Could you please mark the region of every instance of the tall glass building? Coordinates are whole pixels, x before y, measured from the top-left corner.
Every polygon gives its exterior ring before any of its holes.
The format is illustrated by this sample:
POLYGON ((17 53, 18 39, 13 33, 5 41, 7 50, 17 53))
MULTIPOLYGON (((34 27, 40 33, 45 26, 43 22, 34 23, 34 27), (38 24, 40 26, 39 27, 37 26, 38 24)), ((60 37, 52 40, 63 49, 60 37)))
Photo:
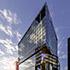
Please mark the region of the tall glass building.
POLYGON ((50 16, 47 4, 45 3, 44 5, 35 19, 32 23, 30 27, 29 27, 27 31, 21 40, 18 45, 18 51, 20 62, 20 70, 27 70, 28 67, 28 70, 58 70, 58 64, 57 49, 57 37, 53 26, 51 17, 50 16), (28 66, 27 63, 30 62, 32 67, 28 66))
POLYGON ((69 70, 70 64, 70 36, 68 39, 68 70, 69 70))

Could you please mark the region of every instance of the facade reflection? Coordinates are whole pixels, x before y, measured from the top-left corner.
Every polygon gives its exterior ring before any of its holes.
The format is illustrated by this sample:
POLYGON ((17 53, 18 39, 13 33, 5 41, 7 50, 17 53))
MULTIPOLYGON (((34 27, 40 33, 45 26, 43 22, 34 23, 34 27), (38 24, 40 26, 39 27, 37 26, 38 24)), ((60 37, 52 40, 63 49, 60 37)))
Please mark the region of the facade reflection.
POLYGON ((44 69, 49 70, 58 70, 58 64, 57 49, 57 38, 52 22, 52 20, 49 13, 48 8, 46 2, 45 4, 35 19, 32 23, 31 25, 21 40, 18 45, 19 46, 18 49, 19 47, 18 51, 19 57, 21 61, 23 61, 29 57, 30 56, 31 56, 28 60, 27 60, 23 63, 20 65, 22 69, 19 70, 31 70, 30 68, 34 68, 32 70, 40 70, 38 69, 42 70, 46 70, 44 69), (32 56, 30 55, 34 54, 32 53, 35 53, 34 55, 32 56), (26 63, 29 61, 30 61, 30 63, 26 63), (36 53, 34 52, 36 52, 38 53, 36 53))

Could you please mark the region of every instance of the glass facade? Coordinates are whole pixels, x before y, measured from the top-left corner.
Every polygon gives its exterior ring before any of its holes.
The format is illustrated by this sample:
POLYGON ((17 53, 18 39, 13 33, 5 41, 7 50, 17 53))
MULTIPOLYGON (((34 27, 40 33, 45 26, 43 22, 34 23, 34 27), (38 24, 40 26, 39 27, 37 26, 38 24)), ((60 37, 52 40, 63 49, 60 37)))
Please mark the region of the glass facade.
MULTIPOLYGON (((36 19, 33 21, 32 25, 30 27, 27 32, 25 34, 20 42, 18 45, 19 46, 18 53, 19 53, 19 57, 21 60, 22 58, 27 58, 28 56, 31 55, 32 53, 35 52, 35 48, 37 48, 38 46, 41 46, 42 44, 46 43, 46 27, 45 27, 45 24, 43 23, 43 18, 41 17, 42 16, 42 14, 39 14, 36 19), (40 19, 41 18, 41 19, 40 19)), ((44 14, 43 14, 45 18, 45 7, 44 7, 44 14)))
MULTIPOLYGON (((32 23, 31 25, 21 40, 18 45, 18 52, 20 60, 23 60, 27 58, 34 53, 35 53, 35 49, 38 47, 42 47, 45 43, 45 45, 50 51, 50 53, 57 56, 57 39, 56 35, 52 22, 48 9, 47 5, 45 4, 42 9, 39 13, 38 15, 32 23)), ((31 61, 34 61, 34 63, 33 63, 35 67, 35 59, 33 59, 37 57, 33 56, 34 58, 31 57, 31 61)), ((26 63, 25 62, 20 65, 21 66, 22 66, 26 63)), ((27 60, 28 61, 30 58, 27 60)), ((28 69, 23 69, 26 70, 28 69)), ((36 69, 31 69, 34 70, 36 69)))
POLYGON ((69 70, 70 64, 70 36, 68 39, 68 70, 69 70))
POLYGON ((21 56, 24 56, 26 58, 30 54, 34 52, 35 48, 37 48, 38 46, 41 46, 43 44, 46 43, 46 30, 45 27, 43 26, 43 22, 42 21, 39 24, 35 26, 35 25, 31 27, 23 39, 22 42, 19 44, 19 57, 21 55, 21 56), (32 28, 34 29, 32 30, 32 28), (23 54, 23 53, 25 53, 23 54), (24 54, 26 54, 24 55, 24 54), (22 52, 22 53, 21 53, 22 52))
POLYGON ((35 48, 36 48, 44 44, 48 45, 46 46, 52 51, 50 52, 56 55, 57 55, 57 38, 53 27, 51 18, 49 14, 47 6, 45 5, 42 9, 38 15, 29 28, 21 40, 18 45, 19 46, 18 49, 19 47, 18 51, 19 57, 20 59, 25 58, 26 58, 34 52, 35 52, 35 48))

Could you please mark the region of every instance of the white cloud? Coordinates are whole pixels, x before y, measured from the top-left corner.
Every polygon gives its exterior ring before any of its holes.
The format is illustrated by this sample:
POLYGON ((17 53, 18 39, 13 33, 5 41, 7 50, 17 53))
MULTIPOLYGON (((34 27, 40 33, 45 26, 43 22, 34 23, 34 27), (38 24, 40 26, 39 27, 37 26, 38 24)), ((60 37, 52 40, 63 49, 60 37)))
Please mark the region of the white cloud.
POLYGON ((13 37, 15 35, 18 41, 20 41, 20 40, 22 36, 18 31, 13 30, 10 26, 6 26, 2 24, 0 24, 0 30, 2 31, 7 35, 13 37))
POLYGON ((19 42, 22 36, 18 31, 13 31, 16 36, 16 37, 19 42))
MULTIPOLYGON (((12 39, 15 35, 17 40, 18 41, 18 43, 21 38, 21 34, 17 31, 13 30, 10 26, 6 26, 2 24, 0 24, 0 30, 2 31, 9 36, 10 36, 10 39, 11 37, 12 39)), ((7 53, 12 54, 15 52, 17 53, 16 50, 17 52, 18 48, 16 41, 14 44, 11 40, 11 39, 10 40, 6 38, 7 39, 0 39, 0 43, 8 49, 10 51, 6 51, 7 53)), ((2 54, 4 53, 2 52, 1 52, 2 54)))
POLYGON ((4 10, 0 10, 0 12, 5 18, 8 22, 11 22, 12 20, 11 16, 12 16, 11 12, 5 9, 4 10))
POLYGON ((2 40, 4 39, 0 39, 0 43, 4 45, 7 49, 15 51, 14 45, 12 41, 8 39, 2 40))
POLYGON ((0 48, 0 54, 3 55, 5 54, 3 51, 2 52, 0 48))
POLYGON ((0 24, 0 30, 4 32, 6 34, 10 36, 13 36, 12 32, 12 28, 10 26, 6 26, 2 24, 0 24))
POLYGON ((59 55, 59 59, 66 59, 68 57, 66 56, 68 55, 64 54, 60 56, 59 55))
POLYGON ((8 50, 8 48, 6 52, 12 55, 13 55, 14 52, 12 50, 8 50))
POLYGON ((16 39, 19 41, 21 39, 21 34, 17 30, 13 30, 11 26, 12 26, 12 24, 17 24, 20 23, 20 21, 16 13, 14 13, 9 10, 6 9, 0 10, 0 19, 2 19, 5 20, 7 22, 8 22, 7 25, 5 23, 2 22, 2 23, 0 24, 0 32, 4 32, 4 34, 8 35, 8 36, 5 36, 5 38, 4 39, 2 38, 2 39, 0 39, 0 44, 2 44, 2 46, 4 46, 4 48, 6 48, 6 51, 3 51, 0 49, 0 54, 3 55, 3 57, 0 56, 0 70, 2 69, 2 70, 15 70, 15 62, 17 57, 17 58, 18 52, 17 50, 18 50, 18 47, 16 42, 12 42, 12 40, 14 40, 13 38, 16 37, 16 39), (4 56, 5 52, 7 55, 4 56), (4 59, 1 59, 1 58, 6 57, 4 59), (9 39, 7 37, 11 38, 11 39, 9 39), (11 56, 11 55, 13 55, 11 56), (4 24, 5 24, 5 25, 4 24), (11 40, 12 39, 12 40, 11 40), (10 57, 9 57, 10 56, 10 57), (9 58, 8 57, 9 57, 9 58))
POLYGON ((65 70, 68 70, 68 66, 67 67, 66 65, 65 70))
MULTIPOLYGON (((6 18, 7 22, 8 22, 12 24, 17 24, 21 22, 18 17, 16 13, 12 13, 10 10, 4 9, 2 10, 0 10, 0 18, 3 18, 5 20, 6 18)), ((16 30, 14 31, 11 26, 13 25, 5 25, 1 23, 0 26, 0 30, 2 31, 9 36, 12 37, 15 35, 18 41, 20 41, 21 37, 21 34, 16 30)))
POLYGON ((18 55, 18 48, 17 44, 12 42, 11 40, 7 39, 3 40, 5 39, 0 39, 0 44, 2 44, 6 49, 7 50, 3 53, 2 51, 0 52, 3 56, 6 52, 7 55, 11 55, 17 57, 18 55))
POLYGON ((7 9, 2 9, 4 10, 0 10, 0 15, 4 17, 2 18, 5 18, 7 21, 8 22, 12 24, 16 24, 20 23, 20 20, 18 18, 16 13, 12 13, 11 11, 7 9))
MULTIPOLYGON (((9 57, 4 57, 4 58, 0 60, 0 64, 2 68, 2 70, 15 70, 16 66, 15 61, 18 60, 14 57, 11 57, 7 58, 9 57)), ((0 68, 0 70, 1 70, 1 69, 0 68)))
POLYGON ((20 70, 24 70, 22 69, 27 70, 36 70, 34 69, 35 67, 35 61, 34 63, 32 59, 28 59, 28 60, 20 65, 20 70))

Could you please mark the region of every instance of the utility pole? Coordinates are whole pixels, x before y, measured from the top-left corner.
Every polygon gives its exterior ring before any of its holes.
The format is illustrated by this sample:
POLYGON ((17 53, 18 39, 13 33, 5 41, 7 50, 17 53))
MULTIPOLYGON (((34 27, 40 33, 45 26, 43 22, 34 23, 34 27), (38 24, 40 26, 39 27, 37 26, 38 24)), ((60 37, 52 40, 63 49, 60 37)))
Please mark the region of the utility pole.
POLYGON ((19 63, 20 59, 18 57, 18 60, 16 62, 16 70, 19 70, 19 63))

